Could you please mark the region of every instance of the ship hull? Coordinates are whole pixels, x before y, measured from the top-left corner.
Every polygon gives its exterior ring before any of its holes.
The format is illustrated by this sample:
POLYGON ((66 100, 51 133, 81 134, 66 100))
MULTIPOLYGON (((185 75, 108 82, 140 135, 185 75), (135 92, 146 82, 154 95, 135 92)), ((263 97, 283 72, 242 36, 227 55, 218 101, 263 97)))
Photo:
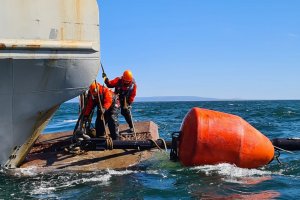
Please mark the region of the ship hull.
POLYGON ((97 76, 100 63, 100 47, 98 9, 96 0, 29 0, 25 1, 13 0, 3 0, 0 10, 0 26, 8 28, 0 32, 0 111, 0 142, 0 165, 10 168, 18 167, 25 158, 31 147, 42 131, 60 104, 81 94, 97 76), (24 27, 23 32, 17 32, 19 27, 24 27), (26 5, 21 5, 21 2, 26 2, 26 5), (50 11, 49 8, 57 8, 50 11), (20 12, 11 12, 18 10, 20 12))

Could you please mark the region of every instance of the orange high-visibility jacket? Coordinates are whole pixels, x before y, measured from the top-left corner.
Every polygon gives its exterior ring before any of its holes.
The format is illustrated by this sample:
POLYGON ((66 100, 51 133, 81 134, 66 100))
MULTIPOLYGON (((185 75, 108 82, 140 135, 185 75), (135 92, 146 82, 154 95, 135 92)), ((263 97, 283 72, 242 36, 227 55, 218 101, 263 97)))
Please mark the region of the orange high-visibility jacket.
POLYGON ((119 95, 122 97, 120 98, 127 97, 128 104, 130 104, 133 102, 136 95, 137 87, 135 80, 133 80, 131 84, 129 86, 125 86, 123 83, 122 79, 119 77, 116 78, 110 81, 107 77, 105 80, 105 84, 110 88, 115 88, 115 94, 119 95))
MULTIPOLYGON (((113 95, 112 91, 111 91, 107 88, 102 86, 98 83, 97 83, 99 86, 99 94, 103 108, 106 110, 108 110, 112 104, 113 95)), ((89 92, 86 108, 84 111, 84 116, 89 116, 94 107, 98 105, 99 103, 97 95, 94 96, 89 92)))

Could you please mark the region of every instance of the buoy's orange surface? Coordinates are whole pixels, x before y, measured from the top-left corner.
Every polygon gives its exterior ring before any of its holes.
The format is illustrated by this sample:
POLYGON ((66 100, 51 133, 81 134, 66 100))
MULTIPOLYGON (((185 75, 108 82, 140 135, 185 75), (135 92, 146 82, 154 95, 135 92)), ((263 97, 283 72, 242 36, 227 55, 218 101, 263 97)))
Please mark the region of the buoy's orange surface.
POLYGON ((199 108, 192 108, 184 119, 181 128, 181 134, 179 142, 179 161, 185 166, 193 166, 210 164, 227 163, 235 164, 236 166, 246 168, 256 168, 267 164, 274 158, 274 148, 270 140, 244 120, 237 116, 225 113, 199 108))

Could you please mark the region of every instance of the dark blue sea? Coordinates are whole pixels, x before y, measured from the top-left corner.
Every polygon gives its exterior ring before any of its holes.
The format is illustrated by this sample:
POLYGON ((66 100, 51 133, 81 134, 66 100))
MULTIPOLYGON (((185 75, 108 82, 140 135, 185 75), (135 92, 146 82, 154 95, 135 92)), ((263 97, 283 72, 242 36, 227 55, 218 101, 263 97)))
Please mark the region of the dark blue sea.
MULTIPOLYGON (((282 153, 280 157, 281 165, 274 161, 266 167, 255 169, 242 169, 229 164, 210 165, 195 167, 183 167, 176 163, 169 161, 169 152, 159 152, 151 159, 143 163, 136 169, 118 170, 109 169, 90 173, 71 173, 37 174, 32 168, 24 171, 29 177, 8 176, 1 170, 0 175, 0 199, 92 199, 222 199, 300 199, 300 152, 291 153, 282 153)), ((222 101, 218 102, 159 102, 135 103, 133 109, 134 121, 153 121, 159 125, 160 136, 168 141, 171 137, 171 133, 179 130, 182 120, 187 112, 193 107, 201 107, 229 113, 241 116, 256 128, 270 138, 285 137, 300 137, 300 101, 222 101)), ((65 103, 59 109, 45 131, 47 133, 69 130, 73 130, 78 114, 78 105, 74 103, 65 103)), ((119 118, 124 122, 123 118, 119 118)))

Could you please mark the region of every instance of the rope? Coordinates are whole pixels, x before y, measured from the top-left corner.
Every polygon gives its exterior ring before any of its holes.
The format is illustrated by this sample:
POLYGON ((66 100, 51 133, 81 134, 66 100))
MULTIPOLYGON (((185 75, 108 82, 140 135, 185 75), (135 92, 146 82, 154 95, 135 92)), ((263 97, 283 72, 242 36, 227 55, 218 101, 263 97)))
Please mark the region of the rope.
POLYGON ((164 139, 160 138, 158 139, 156 140, 158 141, 162 141, 163 144, 166 152, 168 149, 167 150, 167 145, 164 139))
POLYGON ((111 137, 107 136, 106 139, 106 141, 107 149, 112 150, 113 150, 113 142, 111 137))
POLYGON ((155 141, 152 139, 148 139, 148 141, 153 142, 151 143, 155 144, 156 148, 157 147, 161 152, 162 150, 156 142, 157 141, 155 141))
POLYGON ((295 153, 281 148, 273 145, 276 150, 284 151, 285 152, 293 154, 295 153))
POLYGON ((135 141, 137 141, 137 135, 135 131, 135 130, 134 128, 134 133, 135 141))
MULTIPOLYGON (((151 141, 161 152, 163 150, 157 143, 156 141, 152 139, 148 139, 148 141, 151 141)), ((162 142, 164 146, 165 151, 167 151, 167 145, 164 139, 160 138, 156 140, 158 141, 162 141, 162 142)))
MULTIPOLYGON (((101 113, 99 114, 101 114, 100 118, 103 124, 105 136, 106 138, 109 137, 109 136, 106 130, 106 124, 103 111, 103 106, 101 101, 100 94, 98 88, 97 82, 95 79, 94 83, 95 81, 97 96, 99 105, 98 105, 101 113)), ((102 95, 103 93, 103 88, 102 90, 102 95)))

